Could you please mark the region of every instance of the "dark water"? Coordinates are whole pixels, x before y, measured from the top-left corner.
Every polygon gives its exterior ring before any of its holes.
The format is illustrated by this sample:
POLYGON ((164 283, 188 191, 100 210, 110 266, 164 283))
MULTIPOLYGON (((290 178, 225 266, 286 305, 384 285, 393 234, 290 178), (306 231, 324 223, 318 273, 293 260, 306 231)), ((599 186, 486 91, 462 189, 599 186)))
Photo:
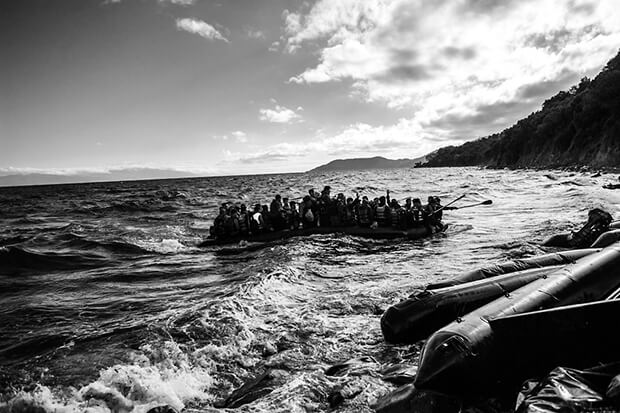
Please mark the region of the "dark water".
POLYGON ((393 346, 383 343, 379 326, 380 312, 421 284, 493 262, 545 252, 537 243, 552 233, 581 225, 588 209, 599 205, 616 217, 620 214, 620 194, 600 187, 612 178, 562 172, 502 171, 454 168, 331 173, 319 175, 297 174, 15 188, 0 189, 0 410, 15 410, 28 403, 53 411, 144 411, 161 404, 198 411, 212 410, 250 377, 274 368, 273 389, 238 411, 329 411, 328 397, 336 388, 347 396, 335 411, 368 411, 376 398, 396 387, 381 378, 380 369, 401 361, 415 362, 419 346, 393 346), (335 192, 359 191, 372 197, 390 188, 394 197, 440 195, 445 203, 466 192, 462 205, 492 199, 494 205, 448 212, 443 218, 452 225, 446 234, 416 242, 374 241, 339 235, 294 239, 262 250, 227 256, 195 247, 206 234, 219 204, 228 200, 267 202, 274 193, 295 197, 329 183, 335 192), (364 366, 342 376, 325 375, 326 367, 362 355, 372 357, 364 366))

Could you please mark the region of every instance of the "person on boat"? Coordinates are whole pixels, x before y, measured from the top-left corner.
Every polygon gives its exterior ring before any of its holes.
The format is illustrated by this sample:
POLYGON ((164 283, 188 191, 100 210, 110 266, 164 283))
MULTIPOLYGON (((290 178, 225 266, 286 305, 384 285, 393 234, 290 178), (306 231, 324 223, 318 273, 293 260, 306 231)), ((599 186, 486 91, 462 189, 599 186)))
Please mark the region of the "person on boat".
POLYGON ((247 208, 245 204, 241 204, 238 216, 239 228, 239 234, 242 235, 248 235, 250 232, 250 216, 247 210, 247 208))
MULTIPOLYGON (((378 204, 375 208, 374 215, 377 222, 378 226, 385 227, 391 225, 390 214, 390 209, 386 202, 386 197, 382 195, 379 199, 378 204)), ((389 192, 388 195, 389 198, 389 192)))
POLYGON ((609 227, 613 219, 611 215, 602 209, 596 208, 588 211, 588 221, 579 231, 570 233, 567 240, 570 247, 581 248, 587 248, 603 233, 609 230, 609 227))
POLYGON ((372 226, 374 221, 374 213, 373 209, 369 203, 367 196, 363 196, 360 204, 358 204, 356 213, 357 217, 357 222, 360 227, 368 228, 372 226))
POLYGON ((231 206, 229 210, 229 216, 228 227, 227 231, 229 236, 233 237, 238 236, 240 232, 239 215, 239 209, 235 206, 231 206))
POLYGON ((255 204, 254 208, 253 213, 250 220, 250 230, 252 234, 258 234, 264 231, 265 226, 261 211, 261 204, 255 204))
POLYGON ((330 215, 330 209, 332 206, 332 200, 330 195, 331 187, 329 186, 325 186, 318 200, 318 212, 319 216, 318 223, 319 226, 328 226, 331 224, 330 215))
POLYGON ((407 211, 411 210, 412 206, 412 199, 411 197, 407 197, 405 200, 405 204, 403 205, 403 209, 407 211))
POLYGON ((428 203, 425 207, 423 217, 425 226, 429 232, 439 232, 443 230, 444 226, 441 220, 443 207, 440 206, 438 197, 430 196, 428 198, 428 203))
POLYGON ((313 202, 311 197, 312 196, 308 195, 303 198, 303 202, 302 207, 300 212, 301 216, 301 222, 304 228, 315 228, 317 225, 317 216, 313 208, 313 202))
POLYGON ((270 232, 274 231, 273 223, 271 214, 267 205, 262 205, 261 215, 263 222, 263 232, 270 232))
POLYGON ((290 229, 291 225, 291 221, 292 219, 290 205, 288 197, 284 197, 283 199, 282 197, 282 207, 280 212, 282 223, 283 221, 284 228, 289 229, 290 229))
POLYGON ((328 210, 330 218, 330 226, 336 227, 343 226, 346 219, 346 199, 343 193, 339 193, 334 201, 333 199, 328 210))
POLYGON ((414 225, 418 225, 423 222, 424 208, 419 198, 414 198, 412 201, 412 211, 413 223, 414 225))
POLYGON ((224 205, 219 208, 219 212, 218 216, 214 220, 213 225, 210 229, 211 234, 214 238, 218 238, 222 239, 227 238, 228 234, 227 235, 227 230, 229 218, 228 211, 227 207, 224 205))
POLYGON ((434 214, 435 219, 441 222, 443 217, 443 212, 444 208, 441 204, 440 197, 436 196, 432 198, 434 202, 433 205, 435 213, 434 214))
POLYGON ((400 205, 396 199, 392 199, 390 205, 390 212, 391 210, 390 218, 391 226, 396 229, 406 229, 406 211, 400 205))
POLYGON ((297 203, 294 201, 290 201, 289 204, 290 227, 288 227, 292 230, 296 230, 300 228, 301 218, 300 213, 297 207, 297 203))
POLYGON ((414 227, 415 223, 414 216, 414 208, 412 202, 412 197, 407 197, 401 211, 404 228, 407 229, 414 227))
POLYGON ((359 202, 359 196, 358 194, 355 200, 350 197, 346 199, 344 214, 343 225, 346 226, 354 226, 356 223, 356 207, 359 202))
POLYGON ((311 188, 308 192, 308 194, 313 202, 317 202, 319 197, 319 196, 316 192, 314 188, 311 188))
POLYGON ((285 223, 282 217, 282 201, 281 197, 278 193, 271 202, 269 210, 272 227, 276 230, 280 230, 285 227, 285 223))

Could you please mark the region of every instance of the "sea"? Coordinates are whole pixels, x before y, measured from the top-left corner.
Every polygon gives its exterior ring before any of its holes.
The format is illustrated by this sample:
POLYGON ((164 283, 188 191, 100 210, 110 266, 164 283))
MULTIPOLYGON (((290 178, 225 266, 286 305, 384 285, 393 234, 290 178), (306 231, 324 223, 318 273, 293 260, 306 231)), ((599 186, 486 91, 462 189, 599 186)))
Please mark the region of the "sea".
POLYGON ((602 188, 602 184, 618 181, 615 175, 584 172, 459 168, 381 170, 242 176, 0 188, 0 411, 109 412, 145 412, 162 405, 169 411, 212 412, 370 412, 378 398, 398 388, 398 381, 385 379, 395 365, 409 366, 400 382, 414 374, 421 344, 397 346, 384 343, 378 322, 384 310, 426 284, 491 264, 555 251, 538 245, 547 236, 581 227, 590 208, 602 207, 617 219, 620 215, 620 192, 602 188), (275 194, 296 198, 329 184, 334 194, 379 196, 389 189, 393 198, 440 196, 444 205, 465 194, 454 206, 467 206, 491 199, 492 204, 444 212, 447 231, 419 241, 372 240, 337 234, 302 237, 247 250, 200 248, 220 204, 229 201, 249 204, 269 202, 275 194))

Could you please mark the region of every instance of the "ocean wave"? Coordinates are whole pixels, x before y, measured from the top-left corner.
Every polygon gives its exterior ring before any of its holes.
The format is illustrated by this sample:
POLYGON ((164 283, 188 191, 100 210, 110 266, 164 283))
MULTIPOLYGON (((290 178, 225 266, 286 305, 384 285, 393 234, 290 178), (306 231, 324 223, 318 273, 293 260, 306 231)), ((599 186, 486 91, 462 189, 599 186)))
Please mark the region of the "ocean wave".
POLYGON ((96 240, 72 233, 67 233, 55 237, 54 241, 58 242, 58 246, 61 248, 91 251, 96 250, 102 250, 108 252, 117 254, 138 255, 148 254, 152 252, 135 244, 127 242, 114 240, 96 240))
POLYGON ((80 206, 72 210, 71 212, 83 214, 105 215, 106 214, 124 214, 147 213, 170 213, 175 212, 180 208, 173 204, 165 202, 153 200, 139 201, 125 201, 106 205, 80 206))
POLYGON ((24 272, 47 272, 95 267, 105 265, 107 261, 106 257, 93 254, 81 254, 50 252, 42 252, 23 247, 13 246, 0 247, 0 274, 16 274, 24 272))
POLYGON ((0 410, 7 410, 12 412, 44 410, 58 412, 146 412, 158 406, 168 406, 177 411, 184 409, 188 404, 205 403, 214 400, 210 390, 217 382, 211 376, 213 362, 202 352, 186 353, 174 341, 167 341, 158 345, 145 345, 136 353, 131 356, 132 360, 130 364, 118 364, 101 370, 97 380, 72 392, 58 394, 54 390, 40 384, 30 391, 20 391, 5 403, 0 403, 0 410))

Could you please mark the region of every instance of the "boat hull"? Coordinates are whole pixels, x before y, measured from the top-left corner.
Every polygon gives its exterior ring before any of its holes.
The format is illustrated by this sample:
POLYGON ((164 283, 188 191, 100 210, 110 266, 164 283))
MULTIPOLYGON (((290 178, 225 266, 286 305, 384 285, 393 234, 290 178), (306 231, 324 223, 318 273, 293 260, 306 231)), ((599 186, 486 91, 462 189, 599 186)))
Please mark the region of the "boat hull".
POLYGON ((223 239, 206 239, 197 246, 202 247, 217 246, 238 243, 243 241, 252 242, 271 242, 296 237, 301 237, 320 234, 342 234, 373 239, 408 239, 412 240, 424 238, 432 234, 424 227, 417 227, 406 230, 395 229, 388 227, 381 227, 374 229, 355 226, 347 227, 321 227, 268 232, 255 235, 234 237, 223 239))

